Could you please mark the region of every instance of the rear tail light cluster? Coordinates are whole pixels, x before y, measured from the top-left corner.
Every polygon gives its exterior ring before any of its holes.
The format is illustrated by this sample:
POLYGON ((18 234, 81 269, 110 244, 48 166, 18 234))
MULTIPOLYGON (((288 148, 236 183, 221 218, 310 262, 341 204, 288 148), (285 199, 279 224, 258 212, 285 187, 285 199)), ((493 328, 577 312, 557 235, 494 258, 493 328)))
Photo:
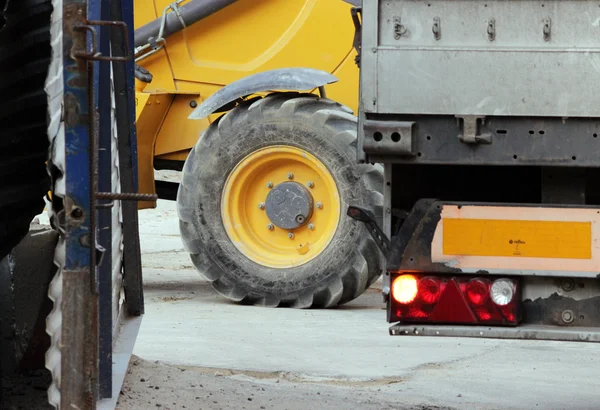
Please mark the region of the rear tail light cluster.
POLYGON ((439 323, 501 325, 517 325, 519 318, 520 296, 518 295, 519 287, 515 280, 504 278, 492 280, 484 277, 450 277, 432 276, 406 273, 392 276, 392 282, 390 304, 390 322, 399 321, 409 323, 439 323))

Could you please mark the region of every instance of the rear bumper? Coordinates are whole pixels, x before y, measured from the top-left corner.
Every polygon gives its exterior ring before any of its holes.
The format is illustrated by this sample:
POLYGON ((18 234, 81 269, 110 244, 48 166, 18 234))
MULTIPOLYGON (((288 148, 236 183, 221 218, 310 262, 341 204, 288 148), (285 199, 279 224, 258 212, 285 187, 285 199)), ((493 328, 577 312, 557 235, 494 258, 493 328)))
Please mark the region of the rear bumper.
POLYGON ((600 343, 600 331, 596 331, 589 328, 581 327, 576 327, 562 328, 555 326, 525 325, 517 327, 462 326, 416 325, 411 325, 395 324, 389 328, 390 335, 397 336, 427 336, 450 337, 488 338, 497 339, 514 339, 537 340, 559 341, 576 342, 587 342, 600 343))

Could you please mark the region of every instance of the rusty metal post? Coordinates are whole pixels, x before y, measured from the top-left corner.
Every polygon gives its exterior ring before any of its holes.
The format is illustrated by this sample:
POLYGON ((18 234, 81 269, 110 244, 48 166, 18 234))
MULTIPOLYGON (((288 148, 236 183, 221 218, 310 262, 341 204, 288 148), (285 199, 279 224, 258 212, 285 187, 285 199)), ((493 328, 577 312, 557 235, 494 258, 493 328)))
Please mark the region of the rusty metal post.
MULTIPOLYGON (((124 64, 116 62, 112 64, 114 79, 117 131, 118 135, 121 188, 122 193, 111 198, 125 200, 122 204, 124 243, 124 258, 123 262, 125 295, 128 313, 137 316, 144 313, 143 283, 139 239, 137 203, 131 201, 142 200, 152 200, 153 196, 144 197, 144 195, 134 194, 138 191, 137 170, 137 143, 135 121, 134 88, 134 68, 133 59, 124 64)), ((121 21, 133 27, 133 11, 130 3, 122 0, 110 0, 110 18, 114 21, 121 21)), ((128 54, 127 46, 133 42, 133 32, 112 30, 111 35, 111 49, 114 55, 121 56, 128 54)), ((102 197, 103 193, 99 193, 97 197, 102 197)))
POLYGON ((64 201, 66 249, 66 257, 63 275, 61 370, 61 408, 95 409, 97 400, 98 344, 98 300, 96 274, 95 203, 94 146, 97 130, 95 119, 91 63, 74 55, 87 49, 87 30, 82 30, 87 20, 87 0, 63 0, 63 45, 65 133, 65 172, 66 194, 64 201))

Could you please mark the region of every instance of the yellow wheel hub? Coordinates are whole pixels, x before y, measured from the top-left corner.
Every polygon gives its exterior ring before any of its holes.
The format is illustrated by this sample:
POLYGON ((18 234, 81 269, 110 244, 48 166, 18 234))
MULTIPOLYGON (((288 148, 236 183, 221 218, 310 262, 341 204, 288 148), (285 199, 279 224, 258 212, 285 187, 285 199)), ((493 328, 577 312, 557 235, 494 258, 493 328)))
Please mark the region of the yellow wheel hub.
POLYGON ((287 268, 304 264, 318 256, 328 245, 336 232, 341 212, 341 202, 336 184, 331 174, 322 162, 306 151, 292 146, 273 146, 255 151, 243 159, 231 172, 224 186, 221 201, 221 211, 224 227, 229 237, 238 250, 251 260, 261 265, 276 268, 287 268))

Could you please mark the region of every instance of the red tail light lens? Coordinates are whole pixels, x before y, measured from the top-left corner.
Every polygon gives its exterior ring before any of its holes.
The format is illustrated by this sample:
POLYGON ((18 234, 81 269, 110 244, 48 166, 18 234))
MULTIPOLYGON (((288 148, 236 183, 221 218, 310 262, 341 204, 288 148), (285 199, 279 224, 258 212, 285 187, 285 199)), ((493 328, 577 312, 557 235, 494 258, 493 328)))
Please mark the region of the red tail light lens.
POLYGON ((516 280, 504 278, 492 280, 486 277, 459 276, 455 277, 411 274, 401 274, 395 277, 392 274, 392 284, 389 313, 391 322, 398 321, 409 323, 443 323, 466 324, 505 325, 517 325, 519 317, 520 299, 518 295, 518 284, 516 280))
POLYGON ((420 279, 418 283, 418 294, 422 301, 426 304, 431 304, 436 303, 439 298, 440 294, 440 285, 439 281, 435 278, 431 277, 425 277, 420 279))
POLYGON ((478 306, 483 305, 489 297, 489 284, 479 279, 472 279, 467 283, 466 290, 467 296, 471 304, 478 306))
POLYGON ((439 301, 432 310, 430 316, 429 314, 427 322, 444 323, 476 323, 477 320, 473 312, 466 303, 464 294, 457 282, 451 280, 444 283, 444 290, 439 301))

